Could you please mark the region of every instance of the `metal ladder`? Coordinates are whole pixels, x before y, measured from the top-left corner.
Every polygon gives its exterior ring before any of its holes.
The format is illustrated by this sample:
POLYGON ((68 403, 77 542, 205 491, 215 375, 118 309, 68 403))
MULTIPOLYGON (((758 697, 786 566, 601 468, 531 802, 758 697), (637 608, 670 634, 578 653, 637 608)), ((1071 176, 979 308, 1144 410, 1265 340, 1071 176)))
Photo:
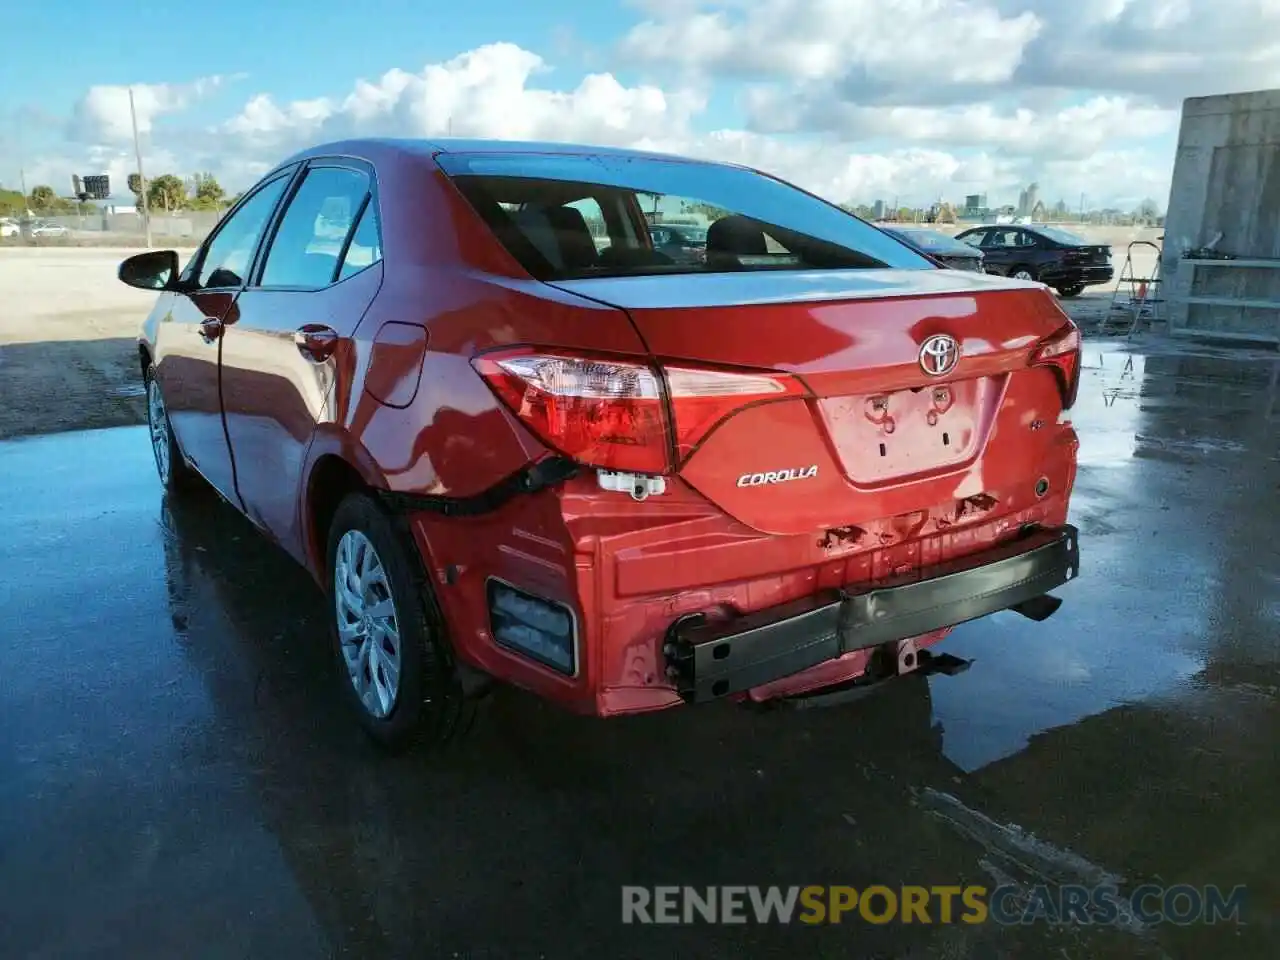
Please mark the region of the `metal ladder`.
POLYGON ((1130 320, 1126 338, 1131 338, 1144 318, 1152 323, 1161 318, 1161 306, 1164 302, 1160 292, 1162 247, 1154 241, 1138 240, 1127 244, 1126 256, 1112 300, 1108 317, 1103 326, 1108 326, 1115 311, 1127 311, 1130 320), (1148 247, 1155 251, 1155 265, 1151 276, 1136 276, 1133 258, 1134 249, 1140 247, 1148 247), (1128 301, 1118 303, 1121 291, 1127 283, 1129 290, 1128 301))

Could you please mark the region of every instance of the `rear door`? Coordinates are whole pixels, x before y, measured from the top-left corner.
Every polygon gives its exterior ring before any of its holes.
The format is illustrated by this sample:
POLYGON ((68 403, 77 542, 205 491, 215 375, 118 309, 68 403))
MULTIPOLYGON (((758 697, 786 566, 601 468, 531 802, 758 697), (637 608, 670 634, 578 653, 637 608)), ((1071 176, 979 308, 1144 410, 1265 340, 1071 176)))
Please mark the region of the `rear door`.
POLYGON ((1014 227, 1000 227, 989 230, 984 238, 981 246, 988 269, 1007 275, 1012 268, 1021 265, 1025 252, 1021 248, 1019 237, 1021 231, 1014 227))
POLYGON ((234 321, 236 297, 246 281, 256 249, 295 169, 290 167, 257 187, 226 217, 182 273, 185 291, 171 295, 171 308, 157 324, 155 363, 171 424, 181 449, 208 481, 227 499, 238 504, 232 456, 223 427, 219 362, 225 325, 234 321))
POLYGON ((381 284, 381 240, 372 169, 356 160, 312 160, 295 186, 260 259, 256 279, 236 300, 234 321, 226 324, 222 356, 223 407, 227 434, 236 461, 238 490, 247 515, 290 552, 301 558, 299 492, 303 463, 317 424, 330 414, 333 391, 338 388, 335 354, 352 335, 381 284))

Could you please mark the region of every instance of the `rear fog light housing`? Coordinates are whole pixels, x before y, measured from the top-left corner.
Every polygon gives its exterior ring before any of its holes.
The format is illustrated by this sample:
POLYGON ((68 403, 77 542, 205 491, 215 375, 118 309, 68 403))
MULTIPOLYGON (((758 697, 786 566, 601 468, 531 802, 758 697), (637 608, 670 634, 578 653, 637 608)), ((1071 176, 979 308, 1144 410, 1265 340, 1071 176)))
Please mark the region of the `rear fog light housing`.
POLYGON ((572 612, 563 604, 542 598, 491 578, 486 585, 492 634, 495 641, 561 673, 571 676, 577 674, 576 623, 572 612))

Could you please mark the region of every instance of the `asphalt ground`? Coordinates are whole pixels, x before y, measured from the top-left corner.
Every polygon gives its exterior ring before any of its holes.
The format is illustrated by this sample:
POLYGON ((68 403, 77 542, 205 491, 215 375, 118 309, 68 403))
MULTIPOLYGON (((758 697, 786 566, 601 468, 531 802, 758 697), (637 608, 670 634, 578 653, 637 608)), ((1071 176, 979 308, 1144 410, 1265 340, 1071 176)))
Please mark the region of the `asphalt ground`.
POLYGON ((1082 576, 1062 590, 1063 609, 1041 625, 1006 613, 959 627, 942 648, 974 663, 958 677, 903 678, 872 699, 831 709, 758 713, 726 704, 606 721, 568 716, 519 692, 501 689, 482 705, 473 730, 442 753, 380 757, 341 711, 324 640, 324 601, 305 575, 210 495, 167 504, 156 479, 144 427, 80 430, 64 403, 60 431, 0 442, 0 957, 331 957, 1272 957, 1277 939, 1280 767, 1280 406, 1275 355, 1089 339, 1075 422, 1083 440, 1072 517, 1081 530, 1082 576), (854 910, 838 924, 623 924, 622 886, 709 885, 1002 886, 1029 900, 1041 884, 1113 885, 1125 896, 1147 884, 1247 889, 1238 922, 999 923, 868 921, 854 910))

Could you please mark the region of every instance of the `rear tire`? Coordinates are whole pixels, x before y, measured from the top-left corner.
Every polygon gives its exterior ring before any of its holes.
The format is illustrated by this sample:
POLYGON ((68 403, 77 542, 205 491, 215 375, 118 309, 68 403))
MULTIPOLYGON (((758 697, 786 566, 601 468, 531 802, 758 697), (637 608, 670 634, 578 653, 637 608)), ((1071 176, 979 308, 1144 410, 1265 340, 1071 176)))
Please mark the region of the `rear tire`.
POLYGON ((1075 284, 1073 285, 1068 285, 1057 288, 1059 293, 1062 298, 1072 298, 1078 296, 1084 289, 1084 284, 1075 284))
POLYGON ((387 752, 399 752, 419 743, 434 745, 447 741, 470 722, 473 705, 464 696, 438 607, 411 537, 370 495, 352 492, 339 504, 328 532, 327 561, 331 643, 343 697, 368 736, 387 752))
POLYGON ((198 477, 194 470, 187 464, 174 436, 159 382, 156 376, 154 364, 149 364, 144 375, 147 410, 147 420, 153 455, 160 481, 166 492, 177 494, 188 490, 194 486, 198 477))

